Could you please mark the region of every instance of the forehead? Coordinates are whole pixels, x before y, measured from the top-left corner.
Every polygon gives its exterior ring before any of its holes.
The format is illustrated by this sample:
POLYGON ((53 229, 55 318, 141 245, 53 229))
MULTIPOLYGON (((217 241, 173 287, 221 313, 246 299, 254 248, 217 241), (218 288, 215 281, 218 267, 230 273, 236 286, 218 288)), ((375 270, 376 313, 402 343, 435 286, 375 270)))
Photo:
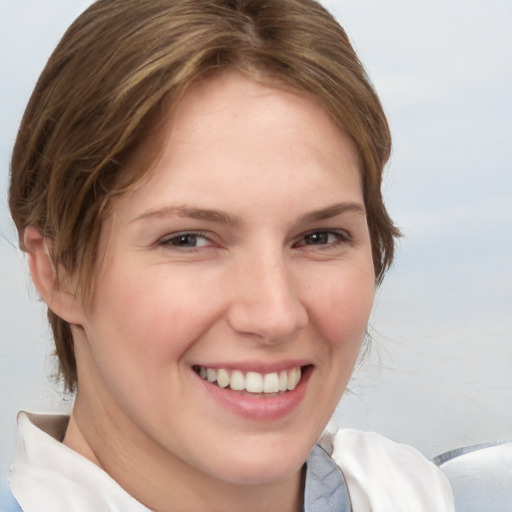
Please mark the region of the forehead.
POLYGON ((172 112, 159 127, 159 131, 153 139, 149 139, 130 165, 146 165, 158 145, 159 155, 153 165, 147 181, 133 196, 148 203, 165 201, 170 192, 176 202, 189 200, 191 191, 198 197, 212 202, 216 199, 229 198, 233 200, 241 193, 252 195, 278 196, 277 191, 269 188, 272 182, 286 184, 290 192, 304 193, 299 189, 307 180, 312 190, 327 190, 335 185, 337 195, 342 189, 360 195, 359 162, 355 145, 319 104, 311 98, 297 92, 262 84, 238 73, 227 73, 192 86, 172 112), (180 198, 180 194, 185 191, 187 196, 180 198), (302 183, 296 179, 302 175, 302 183))
MULTIPOLYGON (((255 144, 260 140, 257 136, 261 134, 266 145, 271 144, 271 137, 265 137, 270 125, 296 132, 297 137, 304 134, 313 142, 317 143, 320 138, 338 138, 346 135, 313 96, 294 89, 286 85, 264 79, 255 80, 243 74, 234 72, 227 72, 194 85, 189 89, 168 120, 168 127, 172 135, 179 133, 184 136, 192 136, 199 134, 212 137, 222 142, 228 137, 242 145, 255 144), (216 130, 222 127, 226 130, 216 130), (253 137, 247 140, 248 135, 253 137)), ((329 148, 335 152, 337 146, 329 148)))

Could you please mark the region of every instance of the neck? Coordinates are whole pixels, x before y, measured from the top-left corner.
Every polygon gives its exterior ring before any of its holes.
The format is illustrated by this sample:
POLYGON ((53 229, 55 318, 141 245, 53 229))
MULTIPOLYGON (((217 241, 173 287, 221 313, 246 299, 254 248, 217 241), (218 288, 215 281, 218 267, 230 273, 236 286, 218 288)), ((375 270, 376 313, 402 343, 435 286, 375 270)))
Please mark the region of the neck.
POLYGON ((210 512, 263 512, 295 512, 302 510, 305 472, 300 470, 278 481, 247 483, 230 482, 207 473, 175 457, 158 446, 132 424, 116 422, 111 414, 98 415, 96 407, 89 407, 81 401, 79 392, 64 440, 65 444, 103 469, 132 496, 155 512, 188 512, 192 510, 202 510, 210 512))

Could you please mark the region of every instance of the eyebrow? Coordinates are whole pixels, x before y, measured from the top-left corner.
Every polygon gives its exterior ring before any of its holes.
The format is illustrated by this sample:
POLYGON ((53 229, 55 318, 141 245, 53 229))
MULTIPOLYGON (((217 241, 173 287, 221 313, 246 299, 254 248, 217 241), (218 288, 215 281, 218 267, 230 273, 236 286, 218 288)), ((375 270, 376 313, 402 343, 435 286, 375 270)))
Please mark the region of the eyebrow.
POLYGON ((304 223, 317 222, 315 221, 325 220, 342 214, 347 212, 351 212, 365 216, 366 216, 366 210, 362 204, 351 202, 344 202, 335 204, 320 210, 308 213, 300 218, 300 222, 304 223))
POLYGON ((222 211, 216 210, 182 206, 171 206, 158 209, 150 209, 135 218, 132 222, 135 222, 141 220, 174 216, 204 220, 217 223, 229 225, 237 225, 241 224, 240 219, 237 217, 222 211))
MULTIPOLYGON (((226 225, 236 226, 242 224, 240 218, 219 210, 198 208, 185 206, 169 206, 161 208, 148 210, 135 218, 132 222, 149 219, 154 219, 175 216, 203 220, 226 225)), ((366 214, 365 208, 360 203, 347 202, 342 203, 338 203, 316 211, 310 212, 300 217, 299 223, 309 223, 332 218, 347 212, 351 212, 365 216, 366 214)))

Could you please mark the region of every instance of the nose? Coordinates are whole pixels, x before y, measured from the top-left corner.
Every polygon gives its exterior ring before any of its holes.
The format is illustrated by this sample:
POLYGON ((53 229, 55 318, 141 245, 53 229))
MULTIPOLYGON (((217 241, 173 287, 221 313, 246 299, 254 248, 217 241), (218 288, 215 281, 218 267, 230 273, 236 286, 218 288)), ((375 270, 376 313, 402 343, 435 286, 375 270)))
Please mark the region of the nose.
POLYGON ((299 296, 299 277, 294 275, 282 254, 267 253, 248 258, 243 265, 238 266, 233 275, 232 299, 228 313, 228 322, 232 329, 244 335, 250 335, 265 343, 278 343, 286 341, 307 325, 308 319, 307 311, 299 296))

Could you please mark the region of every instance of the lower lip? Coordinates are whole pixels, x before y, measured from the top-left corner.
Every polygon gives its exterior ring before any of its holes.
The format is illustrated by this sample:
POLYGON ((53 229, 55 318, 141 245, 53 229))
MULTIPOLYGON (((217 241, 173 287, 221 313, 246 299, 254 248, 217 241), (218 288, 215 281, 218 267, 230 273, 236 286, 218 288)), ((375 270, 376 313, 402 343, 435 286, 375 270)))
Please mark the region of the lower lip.
POLYGON ((208 394, 221 405, 241 417, 254 420, 271 420, 283 418, 290 414, 297 408, 304 398, 311 368, 307 368, 302 376, 300 381, 294 390, 285 392, 281 394, 273 396, 258 395, 252 396, 245 395, 227 388, 222 388, 203 379, 196 374, 197 377, 208 394))

